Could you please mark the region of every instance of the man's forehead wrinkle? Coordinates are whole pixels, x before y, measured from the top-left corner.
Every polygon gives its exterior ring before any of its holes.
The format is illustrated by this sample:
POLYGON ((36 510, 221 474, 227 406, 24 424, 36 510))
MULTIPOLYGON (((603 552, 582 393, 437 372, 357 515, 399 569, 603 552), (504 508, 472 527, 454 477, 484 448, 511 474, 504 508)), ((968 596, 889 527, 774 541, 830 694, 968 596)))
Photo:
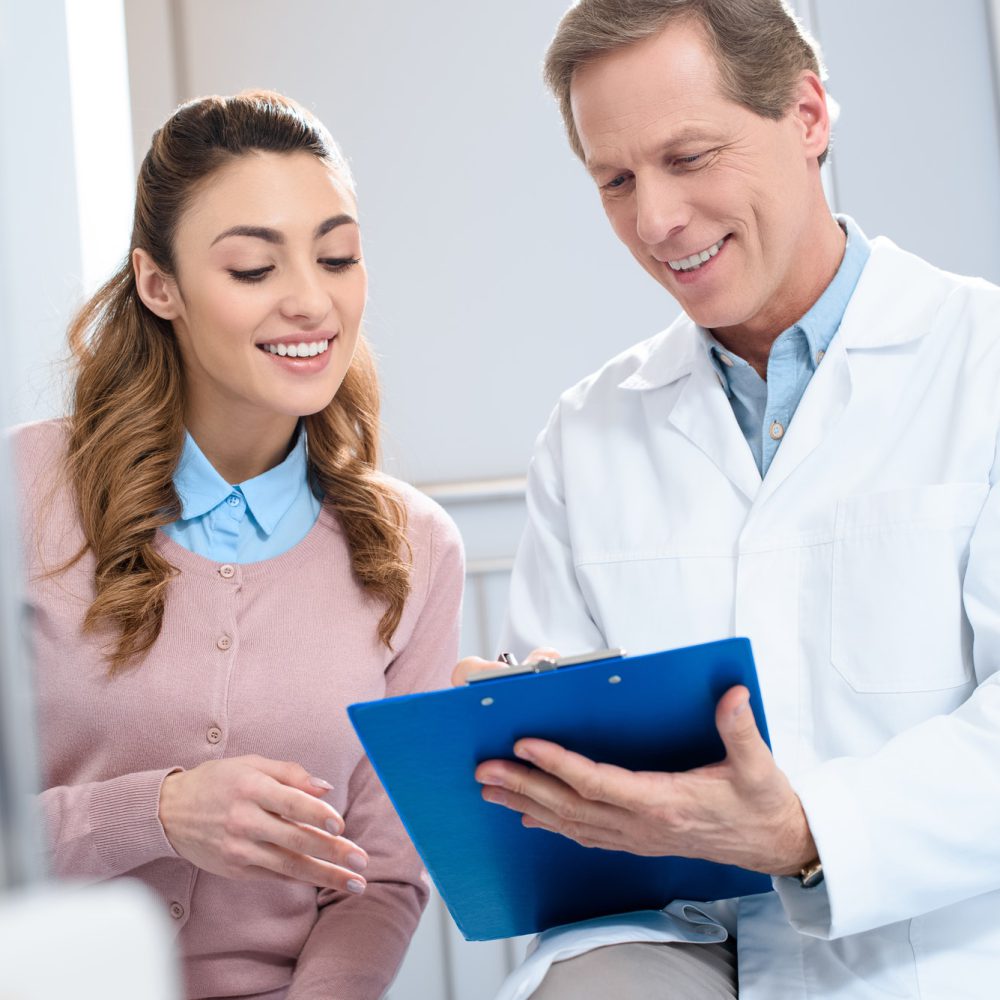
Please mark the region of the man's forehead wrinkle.
POLYGON ((667 108, 660 103, 655 106, 651 103, 644 108, 629 109, 610 119, 588 145, 587 163, 590 170, 605 165, 622 166, 621 159, 644 159, 658 157, 664 150, 694 141, 715 140, 720 134, 719 123, 705 116, 701 110, 692 105, 667 108))

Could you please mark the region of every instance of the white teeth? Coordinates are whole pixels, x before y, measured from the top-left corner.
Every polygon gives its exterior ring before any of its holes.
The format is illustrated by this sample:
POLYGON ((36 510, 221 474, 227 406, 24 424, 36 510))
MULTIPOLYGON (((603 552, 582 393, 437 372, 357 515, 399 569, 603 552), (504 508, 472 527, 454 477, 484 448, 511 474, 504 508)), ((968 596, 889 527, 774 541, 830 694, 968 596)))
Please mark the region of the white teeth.
POLYGON ((705 250, 682 259, 667 262, 670 268, 675 271, 684 271, 696 269, 711 258, 717 254, 725 242, 725 237, 705 250))
POLYGON ((270 353, 274 355, 303 358, 316 356, 325 352, 329 346, 329 340, 325 339, 317 342, 301 342, 297 344, 266 344, 261 346, 270 353))

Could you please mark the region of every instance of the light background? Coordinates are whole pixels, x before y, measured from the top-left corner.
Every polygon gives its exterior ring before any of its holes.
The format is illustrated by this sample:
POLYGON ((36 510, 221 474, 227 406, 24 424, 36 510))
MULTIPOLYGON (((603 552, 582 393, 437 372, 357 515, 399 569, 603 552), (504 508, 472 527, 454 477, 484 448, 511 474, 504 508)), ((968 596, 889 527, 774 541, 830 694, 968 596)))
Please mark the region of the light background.
MULTIPOLYGON (((123 137, 141 157, 152 131, 179 101, 205 93, 264 87, 285 91, 316 111, 341 142, 356 172, 371 285, 368 328, 382 367, 388 467, 442 499, 461 525, 471 559, 463 644, 467 651, 493 652, 509 564, 523 515, 521 484, 531 445, 560 391, 619 351, 667 325, 678 309, 615 241, 590 183, 566 146, 555 107, 540 84, 540 62, 565 0, 439 0, 424 5, 391 0, 73 0, 0 0, 0 169, 0 341, 4 349, 0 419, 6 424, 63 413, 64 332, 71 310, 125 249, 135 164, 123 137)), ((995 4, 982 0, 801 0, 794 6, 825 47, 832 91, 842 108, 827 180, 836 207, 855 216, 869 235, 885 234, 939 266, 1000 281, 1000 185, 995 4)), ((396 1000, 486 1000, 519 953, 520 944, 465 945, 436 901, 425 919, 392 996, 396 1000)))

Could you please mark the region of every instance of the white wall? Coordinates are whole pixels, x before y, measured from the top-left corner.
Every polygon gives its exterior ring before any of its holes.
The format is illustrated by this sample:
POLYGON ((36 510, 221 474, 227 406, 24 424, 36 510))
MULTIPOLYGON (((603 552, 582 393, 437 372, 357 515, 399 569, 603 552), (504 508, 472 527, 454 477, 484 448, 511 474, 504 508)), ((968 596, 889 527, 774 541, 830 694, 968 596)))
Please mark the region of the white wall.
MULTIPOLYGON (((565 0, 500 3, 315 0, 214 0, 210 4, 181 0, 172 6, 172 28, 184 55, 174 61, 178 99, 257 86, 282 90, 314 109, 344 147, 356 174, 371 287, 368 329, 381 358, 388 457, 392 469, 417 482, 520 474, 536 434, 561 390, 631 343, 659 330, 676 314, 676 306, 638 269, 607 227, 594 189, 566 146, 554 106, 540 84, 540 62, 565 0)), ((161 15, 148 0, 127 3, 130 36, 161 15)), ((134 121, 138 141, 171 109, 163 107, 150 119, 134 121)), ((164 61, 162 31, 148 59, 164 61)), ((145 49, 134 64, 147 65, 145 49)))
POLYGON ((4 409, 4 420, 11 424, 62 412, 61 359, 65 357, 65 329, 70 312, 79 300, 81 265, 66 24, 63 0, 0 0, 0 93, 5 95, 0 111, 0 287, 0 335, 10 396, 4 409))

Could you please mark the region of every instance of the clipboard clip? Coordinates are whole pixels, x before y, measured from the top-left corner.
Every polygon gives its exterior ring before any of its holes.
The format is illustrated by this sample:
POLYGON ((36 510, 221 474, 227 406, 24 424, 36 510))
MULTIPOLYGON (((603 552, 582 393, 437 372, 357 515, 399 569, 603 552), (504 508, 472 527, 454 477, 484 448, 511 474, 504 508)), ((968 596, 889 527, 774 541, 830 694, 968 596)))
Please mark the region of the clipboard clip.
POLYGON ((529 674, 538 674, 551 672, 565 667, 585 665, 598 662, 623 658, 627 654, 623 648, 608 648, 587 653, 553 659, 543 659, 519 665, 510 654, 502 653, 499 660, 506 665, 481 671, 468 677, 466 683, 470 685, 485 681, 529 674))

